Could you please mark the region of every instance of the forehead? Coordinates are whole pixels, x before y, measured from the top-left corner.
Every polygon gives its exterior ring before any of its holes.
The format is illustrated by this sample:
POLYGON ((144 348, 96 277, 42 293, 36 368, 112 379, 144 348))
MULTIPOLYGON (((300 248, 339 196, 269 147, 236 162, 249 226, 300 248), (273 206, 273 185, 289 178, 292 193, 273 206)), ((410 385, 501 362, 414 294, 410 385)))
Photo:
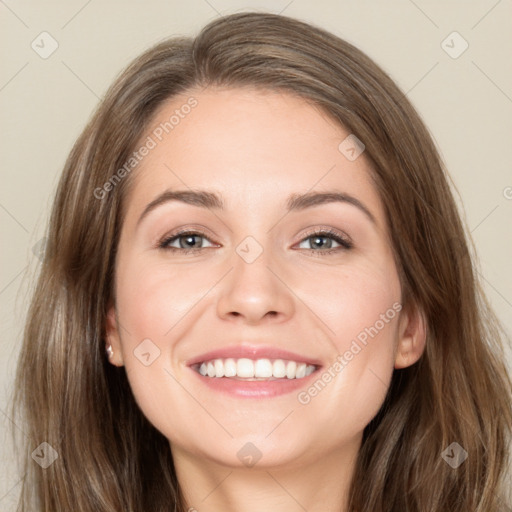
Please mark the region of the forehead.
POLYGON ((380 200, 371 179, 369 163, 363 154, 351 162, 338 147, 350 133, 325 112, 304 99, 287 93, 246 88, 208 88, 203 90, 193 89, 162 104, 141 140, 151 140, 151 148, 134 171, 128 199, 128 210, 140 212, 155 196, 165 190, 198 188, 210 190, 221 196, 227 208, 265 209, 285 205, 285 201, 291 194, 312 191, 336 190, 356 196, 371 207, 376 218, 382 220, 383 212, 380 200))

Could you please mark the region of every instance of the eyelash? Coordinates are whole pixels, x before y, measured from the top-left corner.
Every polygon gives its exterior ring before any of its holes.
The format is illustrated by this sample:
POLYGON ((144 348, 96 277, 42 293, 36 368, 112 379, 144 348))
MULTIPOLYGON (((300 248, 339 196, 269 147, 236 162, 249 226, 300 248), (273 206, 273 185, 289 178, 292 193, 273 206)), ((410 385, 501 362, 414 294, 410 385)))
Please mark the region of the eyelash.
MULTIPOLYGON (((336 232, 330 229, 320 230, 309 233, 298 242, 300 243, 310 238, 317 237, 322 237, 331 238, 341 246, 325 250, 303 249, 310 252, 313 256, 323 256, 332 254, 341 251, 349 250, 353 248, 352 242, 347 239, 342 237, 336 232)), ((207 247, 199 248, 192 248, 188 249, 184 248, 169 247, 168 244, 182 237, 191 235, 203 237, 209 240, 205 234, 199 231, 187 230, 183 230, 165 237, 157 243, 157 248, 175 253, 180 252, 181 254, 198 253, 208 248, 207 247)))

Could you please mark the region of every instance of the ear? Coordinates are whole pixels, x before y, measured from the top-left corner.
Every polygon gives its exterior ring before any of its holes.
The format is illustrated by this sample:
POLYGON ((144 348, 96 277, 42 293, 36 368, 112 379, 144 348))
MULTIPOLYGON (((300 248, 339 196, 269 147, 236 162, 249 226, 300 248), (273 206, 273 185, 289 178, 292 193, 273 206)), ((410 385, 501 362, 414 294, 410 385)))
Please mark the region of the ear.
POLYGON ((110 363, 116 366, 123 366, 124 364, 121 347, 121 343, 119 333, 119 326, 117 320, 117 313, 114 305, 112 302, 108 309, 106 319, 106 345, 110 345, 112 348, 112 355, 108 358, 110 363))
POLYGON ((423 312, 416 305, 412 305, 401 313, 399 322, 398 343, 396 348, 395 359, 395 368, 398 369, 410 366, 419 360, 424 351, 426 342, 426 322, 423 312))

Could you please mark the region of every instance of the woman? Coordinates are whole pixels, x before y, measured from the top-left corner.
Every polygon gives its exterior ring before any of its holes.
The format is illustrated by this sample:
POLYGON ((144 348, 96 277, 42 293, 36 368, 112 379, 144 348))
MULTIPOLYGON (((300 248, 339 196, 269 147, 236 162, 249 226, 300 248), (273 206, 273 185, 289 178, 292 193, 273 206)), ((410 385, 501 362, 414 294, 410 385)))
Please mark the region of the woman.
POLYGON ((60 182, 50 222, 46 254, 28 318, 19 366, 17 403, 30 428, 31 437, 20 510, 141 511, 291 510, 374 511, 505 511, 504 482, 512 420, 510 379, 503 362, 502 331, 477 282, 462 225, 434 144, 417 113, 389 77, 358 49, 319 28, 279 15, 245 13, 224 17, 207 25, 195 39, 176 38, 163 42, 136 59, 115 82, 71 152, 60 182))

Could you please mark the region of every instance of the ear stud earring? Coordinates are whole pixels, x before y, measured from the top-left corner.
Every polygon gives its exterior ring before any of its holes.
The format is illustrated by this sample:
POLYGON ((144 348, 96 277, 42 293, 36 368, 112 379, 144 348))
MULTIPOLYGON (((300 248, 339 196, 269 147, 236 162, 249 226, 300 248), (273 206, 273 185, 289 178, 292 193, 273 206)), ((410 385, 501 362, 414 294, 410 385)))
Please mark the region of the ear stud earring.
POLYGON ((109 343, 106 347, 106 353, 109 359, 111 359, 113 355, 114 352, 112 347, 109 343))

